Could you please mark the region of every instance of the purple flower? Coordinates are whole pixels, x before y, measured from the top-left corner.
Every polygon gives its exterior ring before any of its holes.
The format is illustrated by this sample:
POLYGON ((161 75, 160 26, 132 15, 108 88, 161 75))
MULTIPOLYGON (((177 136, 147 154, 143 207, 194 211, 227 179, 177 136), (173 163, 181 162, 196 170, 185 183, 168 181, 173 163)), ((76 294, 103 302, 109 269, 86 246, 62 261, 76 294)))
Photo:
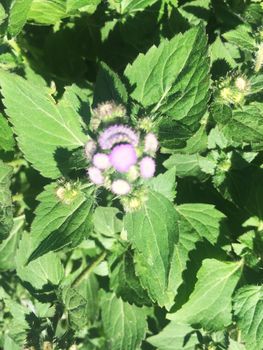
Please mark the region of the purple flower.
POLYGON ((155 162, 152 158, 147 156, 142 159, 140 163, 140 172, 142 177, 145 178, 150 178, 154 176, 155 170, 156 167, 155 162))
POLYGON ((88 141, 85 145, 85 153, 88 160, 91 160, 94 153, 95 153, 96 149, 96 143, 92 140, 88 141))
POLYGON ((124 195, 128 194, 131 190, 131 186, 130 185, 127 181, 120 179, 113 181, 111 188, 112 192, 116 194, 117 195, 124 195))
POLYGON ((128 143, 134 146, 135 148, 138 144, 139 140, 139 136, 130 128, 126 126, 122 125, 113 125, 104 130, 101 134, 99 138, 99 144, 102 149, 107 150, 105 149, 110 149, 115 145, 119 143, 128 143))
POLYGON ((111 164, 110 163, 109 156, 107 154, 101 153, 96 153, 93 157, 93 162, 94 166, 98 168, 99 169, 104 170, 110 167, 111 164))
POLYGON ((158 148, 158 141, 154 133, 149 133, 145 136, 144 143, 144 151, 151 154, 156 152, 158 148))
POLYGON ((101 172, 101 170, 95 167, 91 167, 89 168, 88 169, 88 174, 91 182, 97 185, 102 185, 104 182, 104 178, 101 172))
POLYGON ((122 144, 114 147, 112 151, 109 156, 111 164, 118 172, 125 173, 129 171, 130 167, 137 163, 137 156, 135 150, 133 146, 129 144, 122 144))

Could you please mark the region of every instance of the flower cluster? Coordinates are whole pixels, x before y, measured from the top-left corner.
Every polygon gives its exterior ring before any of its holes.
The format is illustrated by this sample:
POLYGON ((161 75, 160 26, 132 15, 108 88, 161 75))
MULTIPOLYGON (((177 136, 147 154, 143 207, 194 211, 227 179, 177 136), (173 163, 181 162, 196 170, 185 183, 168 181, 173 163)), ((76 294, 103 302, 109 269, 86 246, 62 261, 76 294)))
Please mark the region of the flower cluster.
POLYGON ((153 132, 142 130, 136 130, 127 124, 128 118, 123 115, 124 107, 116 105, 113 101, 98 106, 95 111, 95 119, 98 121, 101 128, 97 127, 98 131, 97 140, 89 140, 85 146, 85 153, 90 165, 87 170, 88 177, 93 184, 107 188, 113 193, 120 196, 124 196, 136 191, 144 179, 148 179, 154 176, 156 166, 155 157, 158 146, 157 138, 153 132), (118 122, 122 111, 122 123, 118 122))

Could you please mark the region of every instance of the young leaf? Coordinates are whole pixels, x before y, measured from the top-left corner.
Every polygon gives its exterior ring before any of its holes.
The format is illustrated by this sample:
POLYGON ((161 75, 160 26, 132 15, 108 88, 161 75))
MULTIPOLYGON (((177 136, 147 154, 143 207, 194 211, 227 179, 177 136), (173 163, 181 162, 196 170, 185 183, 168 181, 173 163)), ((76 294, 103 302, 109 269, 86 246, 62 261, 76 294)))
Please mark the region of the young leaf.
POLYGON ((73 247, 79 244, 83 238, 89 234, 92 225, 91 220, 91 211, 93 204, 93 200, 78 189, 73 188, 66 190, 62 187, 62 197, 64 194, 64 198, 59 198, 57 194, 58 188, 55 183, 46 186, 44 191, 37 198, 40 202, 40 203, 35 212, 36 216, 32 224, 31 230, 32 238, 32 246, 30 253, 29 260, 32 260, 50 251, 59 249, 65 246, 69 246, 73 247))
POLYGON ((200 26, 192 29, 183 34, 179 34, 169 41, 165 40, 157 47, 153 46, 145 55, 140 54, 134 62, 126 67, 125 74, 133 89, 131 96, 145 107, 150 107, 153 111, 158 112, 166 116, 161 119, 160 124, 160 139, 164 146, 171 148, 178 142, 182 142, 190 137, 198 128, 200 120, 205 113, 209 96, 209 86, 210 82, 209 73, 209 60, 207 55, 206 36, 203 28, 200 26))
POLYGON ((13 0, 11 5, 8 22, 8 31, 10 35, 15 36, 21 31, 27 20, 28 14, 33 0, 13 0))
POLYGON ((21 280, 25 281, 29 283, 36 289, 41 289, 49 283, 53 285, 58 285, 62 279, 64 275, 64 271, 63 266, 59 258, 55 253, 51 252, 45 255, 40 257, 33 261, 28 264, 27 263, 32 246, 32 234, 24 233, 17 252, 15 260, 16 260, 16 268, 17 274, 21 280))
POLYGON ((139 211, 127 214, 124 219, 124 226, 128 234, 128 239, 132 244, 135 251, 135 270, 140 279, 142 286, 147 290, 150 297, 153 301, 157 301, 159 305, 169 307, 173 301, 173 295, 170 295, 167 290, 168 284, 168 279, 171 261, 173 254, 174 246, 178 239, 177 218, 176 212, 171 202, 162 195, 155 192, 149 192, 147 200, 139 211))
POLYGON ((196 334, 191 326, 184 324, 177 323, 172 321, 158 334, 147 338, 147 342, 154 346, 160 350, 195 350, 196 346, 199 342, 196 334))
POLYGON ((234 313, 237 323, 238 327, 241 332, 241 338, 245 343, 247 349, 252 350, 257 350, 263 347, 263 287, 254 285, 248 285, 239 289, 234 297, 234 313))
POLYGON ((97 75, 94 91, 94 96, 93 105, 96 106, 101 102, 105 102, 111 100, 112 100, 118 103, 127 103, 128 97, 126 89, 124 85, 116 73, 111 70, 105 63, 101 63, 101 65, 97 75))
POLYGON ((102 321, 108 349, 115 350, 135 350, 140 348, 140 345, 145 336, 147 326, 145 310, 136 306, 122 301, 122 299, 116 297, 115 294, 103 293, 101 303, 102 321))
POLYGON ((121 232, 122 226, 122 222, 115 216, 119 213, 118 209, 111 207, 97 207, 94 212, 93 218, 94 228, 95 231, 109 237, 114 237, 116 233, 121 232))
POLYGON ((11 182, 11 178, 13 170, 11 166, 4 164, 0 159, 0 242, 8 236, 13 225, 13 224, 12 201, 10 189, 9 189, 11 182))
POLYGON ((231 298, 241 274, 243 262, 226 262, 213 259, 205 259, 197 275, 197 282, 194 291, 190 296, 188 302, 181 307, 176 313, 168 315, 168 318, 177 322, 200 326, 209 331, 216 331, 224 329, 231 324, 232 318, 231 309, 231 298))
POLYGON ((148 182, 149 187, 154 191, 160 193, 171 201, 173 201, 175 197, 176 193, 176 169, 177 168, 173 167, 170 169, 162 174, 160 174, 152 179, 148 182))
POLYGON ((72 150, 83 145, 86 139, 86 137, 81 129, 80 121, 77 116, 67 104, 63 101, 57 105, 49 94, 46 87, 35 86, 19 76, 1 71, 0 78, 1 91, 4 97, 4 103, 6 110, 11 122, 14 126, 14 130, 18 137, 18 144, 25 156, 41 174, 47 177, 54 178, 61 176, 58 163, 59 159, 59 152, 64 149, 72 150))

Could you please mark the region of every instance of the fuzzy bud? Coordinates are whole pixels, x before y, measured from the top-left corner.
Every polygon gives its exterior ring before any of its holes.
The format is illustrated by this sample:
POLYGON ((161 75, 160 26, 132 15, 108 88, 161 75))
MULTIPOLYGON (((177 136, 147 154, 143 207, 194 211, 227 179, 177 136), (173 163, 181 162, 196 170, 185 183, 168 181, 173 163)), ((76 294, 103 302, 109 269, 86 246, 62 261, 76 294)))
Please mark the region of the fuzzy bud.
POLYGON ((102 185, 104 182, 104 178, 101 172, 101 170, 95 167, 92 167, 88 168, 88 173, 90 180, 93 184, 100 185, 102 185))
POLYGON ((137 163, 137 157, 136 152, 133 146, 129 144, 122 144, 114 147, 109 157, 111 164, 118 172, 125 173, 129 171, 130 167, 137 163))
POLYGON ((144 143, 144 150, 146 153, 155 154, 158 148, 158 141, 154 133, 149 133, 145 136, 144 143))
POLYGON ((131 191, 131 187, 129 183, 127 181, 120 179, 113 181, 111 188, 111 190, 114 194, 119 195, 126 195, 131 191))
POLYGON ((118 105, 113 101, 106 101, 106 102, 99 104, 97 108, 95 109, 94 110, 94 117, 102 121, 110 121, 116 118, 124 117, 126 114, 126 110, 124 106, 122 105, 118 105))
POLYGON ((95 154, 96 148, 96 143, 92 140, 88 141, 85 145, 85 154, 87 159, 90 160, 92 159, 94 152, 95 154))
POLYGON ((142 178, 150 178, 154 176, 156 165, 155 166, 155 161, 150 157, 145 157, 141 160, 140 165, 140 171, 142 178))
POLYGON ((96 153, 93 157, 93 162, 94 166, 98 168, 99 169, 104 170, 110 167, 109 155, 102 153, 96 153))

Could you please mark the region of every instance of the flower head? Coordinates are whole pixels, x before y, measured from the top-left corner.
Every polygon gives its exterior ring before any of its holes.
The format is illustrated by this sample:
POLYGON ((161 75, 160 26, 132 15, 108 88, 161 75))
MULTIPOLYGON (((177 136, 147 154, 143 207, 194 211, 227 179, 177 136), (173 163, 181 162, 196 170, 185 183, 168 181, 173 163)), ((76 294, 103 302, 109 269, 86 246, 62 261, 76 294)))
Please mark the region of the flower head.
POLYGON ((102 174, 101 170, 95 167, 92 167, 88 168, 88 174, 91 182, 92 182, 97 185, 102 185, 104 182, 104 178, 102 174))
POLYGON ((139 140, 139 136, 130 128, 124 125, 114 125, 109 127, 104 130, 99 137, 99 143, 100 147, 104 150, 110 149, 115 145, 119 143, 128 143, 134 146, 135 148, 138 144, 139 140))
POLYGON ((142 177, 145 178, 150 178, 154 176, 155 170, 156 167, 155 162, 152 158, 147 156, 142 159, 140 163, 140 172, 142 177))
POLYGON ((133 146, 129 144, 121 144, 114 147, 109 156, 110 162, 111 164, 118 172, 125 173, 129 171, 130 167, 137 163, 137 156, 135 150, 133 146))
POLYGON ((111 164, 110 163, 109 156, 107 154, 101 153, 96 153, 93 157, 93 162, 94 166, 98 168, 99 169, 104 170, 110 167, 111 164))
POLYGON ((147 153, 153 153, 153 154, 157 151, 158 147, 158 142, 156 137, 155 134, 151 133, 147 133, 144 140, 144 151, 147 153))
POLYGON ((126 195, 131 191, 131 187, 130 185, 127 181, 120 179, 113 181, 111 188, 112 192, 116 194, 117 195, 126 195))

